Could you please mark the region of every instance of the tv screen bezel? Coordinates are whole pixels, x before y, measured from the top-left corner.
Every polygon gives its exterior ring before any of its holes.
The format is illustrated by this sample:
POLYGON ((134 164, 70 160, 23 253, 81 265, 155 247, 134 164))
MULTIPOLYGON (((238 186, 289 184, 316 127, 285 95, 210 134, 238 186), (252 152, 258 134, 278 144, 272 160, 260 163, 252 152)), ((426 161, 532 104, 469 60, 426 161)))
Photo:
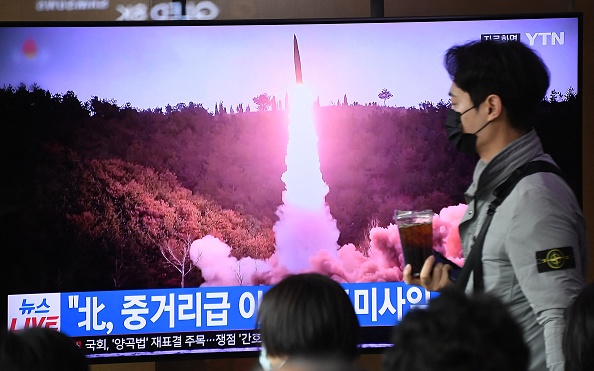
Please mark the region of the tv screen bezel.
MULTIPOLYGON (((578 62, 577 71, 577 88, 581 108, 583 103, 583 14, 579 12, 561 12, 559 13, 535 14, 531 13, 484 15, 454 16, 413 17, 327 18, 293 19, 218 20, 202 21, 177 20, 165 21, 24 21, 0 21, 0 30, 5 27, 57 27, 61 28, 88 27, 187 27, 235 26, 239 27, 252 26, 342 24, 378 23, 435 22, 512 20, 535 19, 576 18, 578 23, 577 58, 578 62)), ((257 356, 258 351, 225 352, 177 354, 156 354, 136 356, 116 357, 89 357, 89 363, 95 364, 118 363, 196 359, 240 358, 252 358, 257 356)), ((582 161, 575 166, 579 171, 579 180, 576 191, 576 195, 581 205, 583 198, 582 184, 583 180, 582 161)), ((377 354, 383 352, 384 348, 361 348, 361 354, 377 354)), ((2 297, 4 302, 0 315, 4 314, 2 319, 7 321, 8 293, 2 297)), ((583 153, 583 148, 579 147, 580 153, 583 153)), ((6 329, 9 323, 4 323, 6 329)), ((582 130, 584 125, 582 116, 582 130)), ((583 115, 583 109, 579 114, 583 115)))

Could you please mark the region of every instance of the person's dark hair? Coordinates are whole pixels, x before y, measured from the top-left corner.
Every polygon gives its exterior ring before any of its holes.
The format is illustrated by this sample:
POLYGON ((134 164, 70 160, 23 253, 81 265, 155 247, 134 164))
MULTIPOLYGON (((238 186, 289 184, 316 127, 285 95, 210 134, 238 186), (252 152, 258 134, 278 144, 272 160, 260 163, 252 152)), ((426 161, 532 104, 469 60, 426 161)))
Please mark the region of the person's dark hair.
POLYGON ((66 335, 56 330, 47 328, 30 328, 18 332, 8 331, 3 332, 0 341, 0 370, 5 371, 87 371, 90 367, 83 351, 66 335))
POLYGON ((468 297, 461 290, 446 289, 436 298, 431 300, 426 309, 413 309, 405 315, 401 323, 394 326, 392 338, 393 346, 385 352, 383 362, 383 371, 477 371, 524 371, 528 370, 529 350, 524 341, 522 330, 501 301, 487 294, 478 294, 468 297))
POLYGON ((343 359, 325 358, 304 358, 295 357, 287 359, 280 370, 284 371, 363 371, 362 369, 351 362, 343 359))
POLYGON ((563 351, 565 359, 565 371, 571 371, 594 370, 594 282, 584 288, 573 303, 566 309, 566 325, 563 340, 563 351))
POLYGON ((549 73, 548 69, 540 57, 529 47, 519 41, 495 41, 483 40, 455 46, 447 50, 444 59, 445 67, 454 83, 461 89, 469 94, 473 104, 477 106, 485 100, 489 95, 494 94, 499 96, 506 110, 511 125, 515 128, 526 132, 531 128, 533 115, 545 96, 549 85, 549 73))
POLYGON ((306 273, 286 277, 264 294, 257 316, 263 345, 268 355, 278 357, 282 356, 295 357, 335 357, 354 361, 358 354, 358 339, 360 326, 352 304, 343 287, 331 278, 315 273, 306 273))

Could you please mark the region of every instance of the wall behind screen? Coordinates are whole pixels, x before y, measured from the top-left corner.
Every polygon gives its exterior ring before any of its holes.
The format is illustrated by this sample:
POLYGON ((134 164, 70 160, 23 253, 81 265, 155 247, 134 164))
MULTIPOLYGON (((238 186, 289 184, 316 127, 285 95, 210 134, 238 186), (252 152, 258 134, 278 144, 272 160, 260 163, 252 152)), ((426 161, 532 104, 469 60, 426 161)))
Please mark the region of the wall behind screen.
MULTIPOLYGON (((583 205, 590 241, 594 240, 594 148, 594 70, 594 2, 590 0, 500 0, 496 2, 479 2, 467 0, 385 0, 384 13, 385 17, 436 16, 541 13, 576 11, 583 13, 583 78, 582 82, 583 106, 583 205)), ((80 10, 62 8, 57 10, 55 6, 68 2, 48 0, 26 0, 15 2, 8 0, 0 0, 0 20, 54 20, 58 21, 75 20, 115 20, 122 17, 133 17, 149 19, 154 16, 175 17, 178 11, 177 5, 165 2, 138 0, 127 2, 120 0, 95 0, 86 2, 102 9, 80 10), (50 12, 46 9, 51 1, 53 8, 50 12)), ((279 0, 211 0, 217 9, 216 19, 322 18, 370 17, 370 0, 301 0, 297 1, 279 0)), ((258 362, 256 358, 231 359, 117 364, 92 366, 92 371, 153 371, 220 370, 225 371, 252 370, 258 362)), ((381 366, 381 355, 364 355, 359 363, 366 370, 378 370, 381 366)), ((207 5, 213 10, 212 6, 200 1, 187 1, 191 11, 197 12, 207 5)), ((589 281, 594 281, 594 259, 590 258, 589 281)), ((194 17, 212 18, 213 14, 204 11, 194 17)), ((590 243, 590 257, 594 256, 594 249, 590 243)))
MULTIPOLYGON (((53 20, 57 21, 82 20, 141 20, 144 15, 149 19, 174 18, 178 13, 180 3, 160 0, 133 0, 129 1, 117 0, 26 0, 18 2, 1 0, 0 20, 53 20)), ((286 18, 327 18, 366 17, 370 15, 370 4, 372 0, 327 0, 323 1, 311 0, 288 1, 268 0, 186 0, 186 13, 189 18, 210 19, 263 19, 286 18)), ((389 17, 495 14, 546 12, 562 12, 570 10, 585 11, 587 0, 530 0, 524 1, 500 0, 496 3, 474 2, 466 0, 384 0, 384 15, 389 17)))

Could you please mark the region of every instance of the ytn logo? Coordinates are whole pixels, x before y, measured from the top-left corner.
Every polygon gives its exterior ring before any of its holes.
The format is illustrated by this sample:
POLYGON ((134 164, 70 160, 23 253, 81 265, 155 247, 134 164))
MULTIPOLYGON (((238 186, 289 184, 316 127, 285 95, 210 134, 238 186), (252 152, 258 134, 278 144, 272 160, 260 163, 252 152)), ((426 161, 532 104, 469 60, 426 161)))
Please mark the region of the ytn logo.
POLYGON ((525 33, 525 34, 529 41, 530 46, 534 46, 538 41, 539 44, 544 46, 549 45, 564 45, 564 37, 565 35, 563 31, 558 33, 554 32, 538 32, 533 34, 529 33, 525 33))

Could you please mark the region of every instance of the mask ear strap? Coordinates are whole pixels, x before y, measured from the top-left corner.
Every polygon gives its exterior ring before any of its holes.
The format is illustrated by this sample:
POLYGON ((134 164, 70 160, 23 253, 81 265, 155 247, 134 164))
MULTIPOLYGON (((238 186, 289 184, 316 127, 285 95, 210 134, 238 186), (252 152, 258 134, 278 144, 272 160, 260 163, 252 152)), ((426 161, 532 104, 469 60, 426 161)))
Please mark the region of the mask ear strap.
POLYGON ((286 358, 275 368, 279 369, 283 367, 288 360, 288 358, 286 358))
POLYGON ((475 135, 479 133, 481 131, 493 121, 489 121, 484 125, 480 128, 480 129, 476 131, 473 135, 475 135))
POLYGON ((461 116, 473 109, 477 107, 476 105, 474 106, 473 106, 468 109, 460 114, 460 116, 461 116))

